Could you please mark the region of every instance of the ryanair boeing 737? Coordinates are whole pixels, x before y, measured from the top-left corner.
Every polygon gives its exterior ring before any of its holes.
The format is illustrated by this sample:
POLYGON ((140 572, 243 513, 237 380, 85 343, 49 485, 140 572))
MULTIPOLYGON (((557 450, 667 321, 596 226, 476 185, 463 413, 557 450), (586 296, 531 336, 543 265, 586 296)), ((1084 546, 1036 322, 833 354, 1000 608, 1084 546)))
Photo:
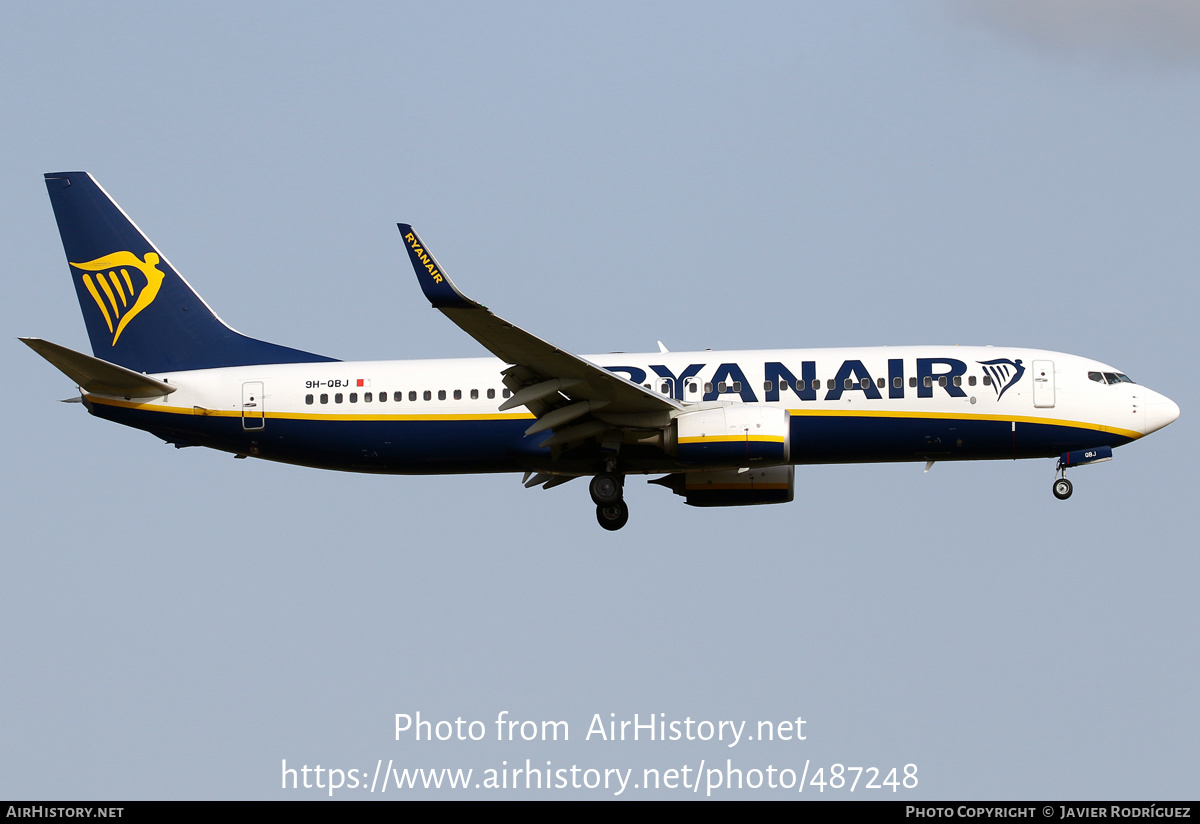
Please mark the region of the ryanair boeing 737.
POLYGON ((667 352, 575 356, 505 321, 460 292, 410 225, 398 226, 425 298, 494 356, 471 359, 347 362, 250 338, 226 326, 87 172, 44 175, 94 355, 90 356, 38 338, 21 339, 78 385, 83 405, 96 416, 149 432, 178 447, 205 446, 234 454, 327 469, 402 474, 524 472, 524 486, 548 488, 586 476, 601 527, 617 531, 629 519, 622 488, 628 474, 647 474, 694 506, 729 506, 791 502, 796 464, 917 461, 1057 458, 1053 495, 1064 500, 1073 492, 1067 468, 1110 460, 1113 450, 1176 421, 1179 406, 1108 365, 1073 355, 1032 349, 944 346, 739 351, 667 352))

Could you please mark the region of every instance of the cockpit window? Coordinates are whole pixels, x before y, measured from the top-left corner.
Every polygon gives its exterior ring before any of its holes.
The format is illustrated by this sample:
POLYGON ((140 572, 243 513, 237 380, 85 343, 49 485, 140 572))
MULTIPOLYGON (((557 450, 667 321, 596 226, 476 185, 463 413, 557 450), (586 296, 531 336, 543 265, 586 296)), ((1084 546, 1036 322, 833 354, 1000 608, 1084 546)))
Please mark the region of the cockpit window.
POLYGON ((1128 376, 1122 373, 1106 372, 1103 373, 1099 372, 1088 371, 1088 376, 1090 380, 1110 385, 1114 385, 1120 383, 1134 383, 1128 376))
POLYGON ((1105 382, 1103 374, 1101 372, 1093 371, 1088 371, 1088 378, 1092 381, 1103 383, 1105 382))

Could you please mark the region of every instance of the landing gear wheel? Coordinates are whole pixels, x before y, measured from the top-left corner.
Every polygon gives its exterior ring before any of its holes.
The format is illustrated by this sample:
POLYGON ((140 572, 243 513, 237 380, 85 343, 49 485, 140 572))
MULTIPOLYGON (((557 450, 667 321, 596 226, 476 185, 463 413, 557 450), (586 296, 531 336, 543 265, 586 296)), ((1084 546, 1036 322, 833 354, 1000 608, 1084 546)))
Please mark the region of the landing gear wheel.
POLYGON ((1053 493, 1056 498, 1060 500, 1066 500, 1072 495, 1073 489, 1072 483, 1064 477, 1056 480, 1053 485, 1053 493))
POLYGON ((609 506, 621 501, 623 494, 623 488, 619 477, 612 473, 602 473, 594 476, 590 483, 589 490, 594 503, 598 506, 609 506))
POLYGON ((615 531, 626 525, 629 515, 628 505, 621 499, 612 504, 606 505, 597 505, 596 513, 599 524, 606 530, 615 531))

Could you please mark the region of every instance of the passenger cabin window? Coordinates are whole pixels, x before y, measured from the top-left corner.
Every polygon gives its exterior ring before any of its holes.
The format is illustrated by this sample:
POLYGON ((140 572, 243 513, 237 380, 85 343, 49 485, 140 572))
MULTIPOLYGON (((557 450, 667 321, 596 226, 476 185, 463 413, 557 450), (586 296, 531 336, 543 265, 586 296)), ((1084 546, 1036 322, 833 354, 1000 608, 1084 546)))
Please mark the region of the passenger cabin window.
MULTIPOLYGON (((914 376, 909 378, 909 388, 917 388, 917 378, 914 376)), ((926 378, 927 383, 926 384, 928 387, 928 378, 926 378)))
POLYGON ((870 387, 870 378, 862 378, 860 381, 860 386, 864 391, 870 387))
POLYGON ((853 379, 849 378, 844 378, 844 389, 847 390, 851 389, 853 386, 853 379))
POLYGON ((487 399, 494 399, 496 393, 494 388, 489 388, 487 391, 487 399))
POLYGON ((898 376, 893 378, 893 387, 899 389, 903 388, 903 378, 898 376))
POLYGON ((470 393, 471 400, 477 400, 479 397, 479 391, 476 389, 472 389, 470 393))
POLYGON ((718 393, 726 393, 728 390, 726 382, 723 381, 718 383, 717 388, 718 393))
POLYGON ((827 384, 826 388, 831 390, 835 388, 835 379, 827 379, 827 384))
POLYGON ((408 400, 411 402, 417 400, 417 391, 409 391, 408 396, 408 400))
POLYGON ((454 400, 462 400, 462 394, 461 390, 456 389, 453 394, 454 400))
POLYGON ((932 380, 931 376, 925 376, 923 381, 925 388, 932 388, 932 380))
POLYGON ((349 393, 349 399, 350 403, 358 403, 358 393, 349 393))
POLYGON ((881 377, 877 379, 877 388, 881 389, 886 387, 886 383, 885 379, 881 377))
MULTIPOLYGON (((773 390, 773 381, 768 380, 764 382, 764 389, 767 393, 773 390)), ((781 387, 781 389, 786 387, 781 387)))
POLYGON ((430 390, 423 390, 423 399, 426 401, 430 401, 432 398, 432 394, 430 390))
POLYGON ((314 396, 311 394, 307 394, 305 397, 305 403, 311 406, 314 402, 314 396))
POLYGON ((983 386, 992 386, 992 381, 990 375, 984 375, 983 380, 983 386))
POLYGON ((320 396, 320 404, 327 404, 329 401, 329 395, 323 392, 320 396))
MULTIPOLYGON (((363 400, 368 403, 373 401, 373 393, 368 392, 364 394, 363 400)), ((383 394, 381 392, 381 397, 383 394)))
POLYGON ((962 383, 962 379, 961 376, 953 376, 953 385, 956 387, 961 387, 962 383))
POLYGON ((977 382, 977 377, 973 375, 968 377, 968 382, 969 386, 975 386, 977 382))
POLYGON ((502 393, 502 397, 506 399, 512 395, 511 389, 505 388, 502 393))
POLYGON ((340 404, 343 402, 344 397, 342 393, 336 393, 334 396, 335 403, 340 404))

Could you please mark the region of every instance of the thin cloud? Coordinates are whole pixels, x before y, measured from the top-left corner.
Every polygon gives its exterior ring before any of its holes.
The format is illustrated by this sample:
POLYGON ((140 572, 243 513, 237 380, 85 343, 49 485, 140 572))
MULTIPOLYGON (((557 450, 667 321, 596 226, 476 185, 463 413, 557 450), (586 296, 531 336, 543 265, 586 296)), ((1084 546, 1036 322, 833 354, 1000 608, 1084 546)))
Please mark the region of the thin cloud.
POLYGON ((945 8, 958 19, 1002 31, 1052 51, 1082 53, 1106 57, 1200 64, 1200 3, 1194 0, 977 0, 969 3, 947 2, 945 8))

